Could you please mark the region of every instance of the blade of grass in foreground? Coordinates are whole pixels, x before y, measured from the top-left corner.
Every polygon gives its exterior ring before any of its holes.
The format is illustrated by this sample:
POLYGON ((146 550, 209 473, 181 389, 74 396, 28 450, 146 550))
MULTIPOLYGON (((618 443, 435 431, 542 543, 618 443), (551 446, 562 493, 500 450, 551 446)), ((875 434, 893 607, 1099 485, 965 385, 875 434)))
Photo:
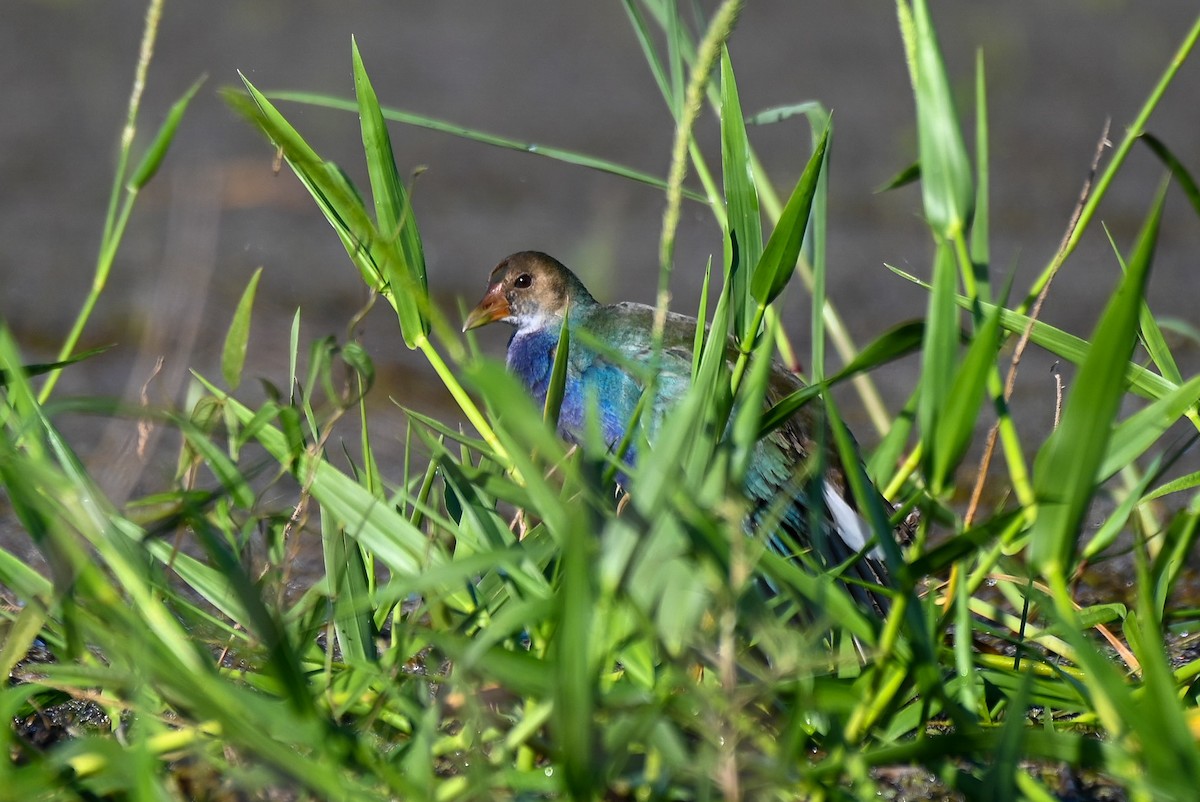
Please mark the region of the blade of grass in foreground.
MULTIPOLYGON (((405 272, 400 281, 389 275, 394 291, 406 291, 409 283, 422 297, 428 294, 425 260, 421 239, 409 198, 400 179, 385 121, 378 100, 365 69, 356 41, 352 39, 355 84, 362 137, 376 213, 376 224, 380 233, 386 240, 398 242, 403 259, 397 267, 405 272)), ((402 329, 424 324, 424 331, 428 334, 428 322, 408 321, 401 319, 402 329)))
MULTIPOLYGON (((722 162, 725 196, 727 209, 726 264, 731 267, 734 259, 744 266, 757 265, 763 248, 761 214, 745 125, 734 76, 727 48, 723 48, 721 60, 721 106, 722 162)), ((750 271, 744 267, 733 271, 734 324, 736 332, 753 337, 757 332, 749 331, 754 302, 747 287, 750 271)))
POLYGON ((1096 478, 1105 453, 1125 385, 1125 368, 1135 344, 1138 318, 1151 265, 1165 198, 1166 185, 1162 186, 1141 233, 1128 270, 1097 325, 1088 357, 1081 367, 1065 403, 1061 423, 1040 450, 1035 464, 1034 485, 1039 507, 1032 533, 1032 562, 1052 584, 1065 582, 1080 533, 1080 523, 1096 487, 1096 478))
POLYGON ((904 0, 898 0, 898 9, 903 19, 907 16, 911 23, 903 29, 911 35, 906 40, 910 61, 911 76, 916 98, 922 194, 926 218, 940 238, 951 241, 961 235, 969 224, 973 209, 971 170, 944 64, 925 0, 913 0, 911 9, 904 0))

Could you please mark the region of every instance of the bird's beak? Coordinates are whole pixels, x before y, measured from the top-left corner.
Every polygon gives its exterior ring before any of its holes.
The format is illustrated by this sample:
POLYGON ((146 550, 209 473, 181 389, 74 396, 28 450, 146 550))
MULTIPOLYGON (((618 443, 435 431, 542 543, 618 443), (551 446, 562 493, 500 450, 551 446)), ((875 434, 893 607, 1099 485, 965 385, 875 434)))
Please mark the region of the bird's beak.
POLYGON ((464 332, 502 319, 510 315, 511 310, 504 293, 502 283, 498 282, 491 286, 479 304, 470 312, 465 321, 462 330, 464 332))

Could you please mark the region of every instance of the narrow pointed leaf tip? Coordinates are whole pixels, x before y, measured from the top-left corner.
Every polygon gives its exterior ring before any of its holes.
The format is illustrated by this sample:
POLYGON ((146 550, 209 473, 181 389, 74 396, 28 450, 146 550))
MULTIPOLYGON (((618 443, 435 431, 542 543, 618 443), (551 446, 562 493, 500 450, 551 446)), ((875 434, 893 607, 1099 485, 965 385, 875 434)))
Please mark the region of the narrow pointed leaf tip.
POLYGON ((826 153, 832 120, 822 132, 820 139, 781 215, 765 247, 762 257, 755 268, 751 286, 751 294, 760 305, 765 306, 774 301, 782 291, 790 279, 802 248, 809 217, 826 153))

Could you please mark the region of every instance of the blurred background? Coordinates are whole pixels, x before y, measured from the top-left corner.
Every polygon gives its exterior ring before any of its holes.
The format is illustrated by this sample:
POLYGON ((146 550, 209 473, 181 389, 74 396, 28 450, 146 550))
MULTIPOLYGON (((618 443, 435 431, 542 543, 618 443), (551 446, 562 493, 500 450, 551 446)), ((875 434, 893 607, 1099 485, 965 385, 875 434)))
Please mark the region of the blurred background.
MULTIPOLYGON (((191 106, 165 164, 138 204, 101 305, 84 335, 84 347, 116 343, 115 349, 68 371, 58 393, 137 397, 161 354, 166 363, 147 393, 156 402, 181 403, 189 368, 218 377, 221 344, 239 295, 257 266, 263 267, 246 375, 285 384, 290 320, 302 309, 302 343, 332 333, 343 339, 367 294, 336 237, 290 171, 272 175, 273 149, 220 101, 217 89, 237 83, 240 69, 262 90, 295 89, 352 97, 350 37, 355 34, 381 102, 505 136, 573 149, 665 176, 673 127, 620 2, 430 2, 271 0, 204 2, 167 2, 143 104, 139 139, 144 146, 171 104, 201 74, 209 78, 191 106)), ((990 100, 993 266, 1001 275, 1016 269, 1020 295, 1053 255, 1064 232, 1107 117, 1117 141, 1150 92, 1198 10, 1191 1, 1074 0, 1044 3, 952 1, 930 3, 965 119, 970 119, 976 50, 985 52, 990 100)), ((0 317, 14 330, 30 362, 53 358, 90 284, 142 29, 143 3, 100 0, 8 0, 0 11, 0 317)), ((925 295, 886 269, 885 262, 926 277, 932 249, 915 185, 883 194, 875 190, 916 158, 914 113, 892 2, 750 0, 730 44, 745 112, 816 99, 834 112, 829 225, 830 294, 860 344, 923 312, 925 295)), ((401 172, 424 167, 414 193, 433 293, 453 320, 458 302, 475 303, 492 266, 515 249, 544 249, 572 265, 601 300, 653 300, 663 197, 650 187, 538 157, 393 124, 393 142, 401 172)), ((403 418, 390 401, 449 416, 448 399, 420 357, 405 350, 391 309, 382 303, 356 328, 379 370, 373 425, 382 454, 402 454, 403 418)), ((1155 312, 1195 325, 1200 276, 1200 224, 1178 190, 1170 198, 1149 295, 1155 312)), ((1055 284, 1043 318, 1087 337, 1120 270, 1096 225, 1055 284)), ((117 496, 162 482, 128 459, 132 426, 98 419, 67 419, 73 442, 117 496)), ((1187 63, 1148 126, 1196 175, 1200 170, 1200 63, 1187 63)), ((674 276, 674 310, 694 312, 706 259, 721 259, 720 235, 706 207, 685 202, 674 276)), ((1139 146, 1099 212, 1123 250, 1128 250, 1164 169, 1139 146)), ((356 115, 285 104, 280 107, 323 155, 339 162, 362 188, 365 182, 356 115)), ((809 155, 810 131, 799 117, 750 131, 777 188, 787 194, 809 155)), ((1053 411, 1052 358, 1030 353, 1016 401, 1036 433, 1053 411)), ((802 356, 807 350, 808 302, 797 281, 788 293, 785 322, 802 356)), ((877 374, 892 410, 909 394, 917 366, 910 359, 877 374)), ((716 119, 705 112, 698 127, 714 168, 719 166, 716 119)), ((479 333, 487 351, 501 355, 508 333, 497 327, 479 333)), ((877 436, 860 412, 849 416, 866 445, 877 436)), ((1184 344, 1184 372, 1195 371, 1195 347, 1184 344)))

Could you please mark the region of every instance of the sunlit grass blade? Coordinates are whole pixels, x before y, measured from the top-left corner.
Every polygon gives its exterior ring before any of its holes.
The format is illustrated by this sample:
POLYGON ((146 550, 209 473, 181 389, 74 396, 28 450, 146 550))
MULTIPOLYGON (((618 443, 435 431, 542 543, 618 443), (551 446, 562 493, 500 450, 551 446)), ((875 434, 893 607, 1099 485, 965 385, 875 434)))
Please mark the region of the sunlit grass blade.
MULTIPOLYGON (((1164 335, 1147 302, 1143 301, 1139 314, 1139 340, 1161 375, 1167 380, 1176 384, 1183 384, 1183 378, 1176 361, 1167 343, 1164 335)), ((1104 225, 1104 230, 1114 254, 1123 271, 1127 270, 1127 265, 1116 244, 1108 227, 1104 225)))
POLYGON ((756 182, 751 161, 746 129, 729 54, 726 47, 721 56, 721 131, 724 192, 727 209, 726 264, 731 266, 735 260, 743 267, 733 270, 734 280, 732 286, 735 330, 745 335, 753 336, 757 333, 748 331, 753 314, 755 299, 751 297, 748 285, 751 266, 757 265, 763 250, 761 220, 756 182))
POLYGON ((1200 533, 1200 514, 1194 509, 1186 509, 1178 512, 1166 530, 1162 547, 1150 568, 1150 575, 1153 586, 1154 613, 1158 620, 1164 619, 1170 598, 1175 591, 1177 581, 1187 568, 1189 559, 1200 533))
MULTIPOLYGON (((264 425, 258 431, 255 438, 281 465, 294 472, 327 512, 335 516, 355 539, 368 547, 394 572, 418 574, 424 566, 440 564, 445 558, 443 552, 402 516, 348 476, 326 461, 307 453, 295 455, 282 429, 264 425)), ((207 382, 210 391, 228 405, 240 421, 247 422, 254 417, 254 412, 207 382)))
MULTIPOLYGON (((945 67, 925 0, 913 0, 911 7, 912 33, 910 57, 910 67, 917 108, 918 138, 922 193, 926 219, 942 239, 952 240, 966 230, 973 214, 973 192, 970 166, 945 67)), ((907 0, 897 0, 900 6, 905 6, 907 0)))
POLYGON ((827 148, 830 131, 828 125, 823 132, 814 150, 765 246, 762 257, 755 266, 750 287, 751 293, 760 306, 764 308, 775 300, 790 279, 800 254, 827 148))
POLYGON ((415 291, 424 296, 427 292, 426 268, 422 244, 410 201, 401 181, 384 118, 377 97, 364 67, 356 40, 352 40, 354 75, 363 144, 374 201, 378 231, 386 240, 398 242, 404 257, 402 265, 407 282, 399 287, 393 287, 393 291, 415 291))
POLYGON ((424 311, 428 304, 421 281, 423 274, 410 265, 399 244, 380 233, 368 214, 362 200, 339 167, 321 159, 296 130, 254 86, 242 76, 249 97, 230 91, 225 92, 226 101, 263 131, 282 151, 289 165, 309 191, 335 230, 366 283, 385 297, 396 310, 406 344, 413 349, 426 338, 430 327, 424 311))
POLYGON ((975 154, 976 159, 974 208, 970 226, 970 257, 974 274, 977 297, 984 301, 990 300, 990 238, 989 191, 990 187, 988 113, 986 80, 983 50, 977 51, 976 64, 975 103, 976 131, 975 154))
POLYGON ((941 414, 951 391, 958 356, 960 331, 959 314, 954 302, 957 285, 956 267, 950 244, 944 241, 938 244, 934 260, 932 285, 923 346, 920 394, 918 409, 924 456, 928 463, 930 475, 934 474, 932 460, 940 450, 936 440, 941 414))
POLYGON ((569 315, 565 315, 559 330, 558 344, 555 350, 551 373, 547 388, 543 411, 544 420, 552 427, 557 427, 559 416, 565 393, 569 361, 570 347, 569 315))
POLYGON ((1106 453, 1097 477, 1097 481, 1105 481, 1139 457, 1173 425, 1200 402, 1200 376, 1197 376, 1120 422, 1113 430, 1106 453))
POLYGON ((1107 305, 1095 331, 1088 357, 1082 365, 1065 402, 1061 423, 1039 451, 1034 470, 1034 487, 1038 502, 1037 518, 1031 534, 1033 548, 1032 561, 1047 579, 1063 579, 1070 566, 1080 532, 1080 522, 1095 490, 1095 481, 1109 441, 1111 428, 1125 385, 1125 369, 1135 341, 1137 321, 1152 260, 1165 197, 1165 186, 1156 198, 1122 282, 1107 305))

